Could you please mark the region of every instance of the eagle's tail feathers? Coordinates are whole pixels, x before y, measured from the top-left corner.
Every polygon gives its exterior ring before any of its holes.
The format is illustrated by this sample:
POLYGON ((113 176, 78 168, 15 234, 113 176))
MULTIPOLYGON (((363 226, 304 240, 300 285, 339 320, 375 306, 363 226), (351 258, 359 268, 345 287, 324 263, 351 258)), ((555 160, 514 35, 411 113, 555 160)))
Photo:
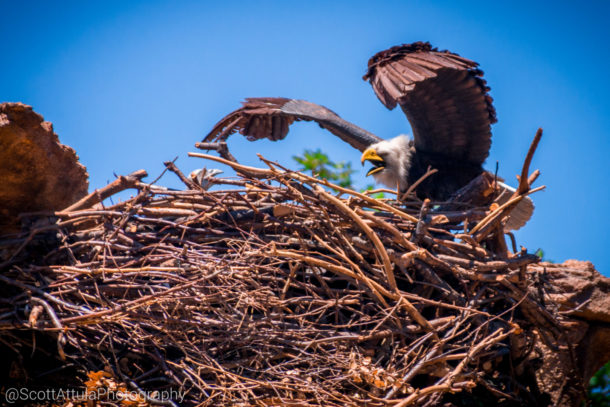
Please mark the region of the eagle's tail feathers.
MULTIPOLYGON (((510 214, 509 219, 504 227, 505 233, 513 230, 517 230, 524 226, 529 221, 534 211, 535 207, 531 198, 527 196, 516 206, 510 214)), ((516 190, 516 189, 504 183, 499 182, 500 192, 499 196, 494 200, 500 205, 506 203, 511 197, 516 190)))

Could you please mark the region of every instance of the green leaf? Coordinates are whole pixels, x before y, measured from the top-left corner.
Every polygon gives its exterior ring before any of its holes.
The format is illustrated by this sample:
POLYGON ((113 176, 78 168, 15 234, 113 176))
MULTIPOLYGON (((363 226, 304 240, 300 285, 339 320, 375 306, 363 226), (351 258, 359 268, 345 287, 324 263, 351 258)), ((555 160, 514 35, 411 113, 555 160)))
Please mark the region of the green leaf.
POLYGON ((599 370, 596 373, 591 379, 589 383, 588 396, 590 403, 589 405, 595 407, 610 407, 610 362, 608 362, 599 370))
POLYGON ((309 171, 313 176, 317 176, 321 178, 326 179, 346 188, 353 188, 353 181, 351 177, 355 170, 352 170, 351 163, 343 161, 335 163, 328 156, 319 149, 315 150, 305 150, 302 156, 294 156, 292 157, 297 163, 301 165, 300 171, 309 171))

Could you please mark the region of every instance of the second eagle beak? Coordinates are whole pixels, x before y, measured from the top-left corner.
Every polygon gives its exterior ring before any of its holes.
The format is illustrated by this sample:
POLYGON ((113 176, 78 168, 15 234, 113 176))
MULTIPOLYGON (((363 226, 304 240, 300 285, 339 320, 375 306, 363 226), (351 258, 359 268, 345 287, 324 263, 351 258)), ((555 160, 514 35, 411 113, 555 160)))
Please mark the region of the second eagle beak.
POLYGON ((367 148, 363 153, 361 157, 361 163, 363 166, 366 160, 370 161, 374 166, 367 172, 366 176, 374 174, 385 169, 385 162, 383 158, 379 156, 377 152, 371 148, 367 148))

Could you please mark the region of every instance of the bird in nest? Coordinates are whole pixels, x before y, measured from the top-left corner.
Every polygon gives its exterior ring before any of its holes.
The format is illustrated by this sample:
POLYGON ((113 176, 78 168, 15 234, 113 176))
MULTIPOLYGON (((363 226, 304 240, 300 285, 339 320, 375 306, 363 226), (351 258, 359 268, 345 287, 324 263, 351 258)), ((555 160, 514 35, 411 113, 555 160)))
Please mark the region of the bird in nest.
MULTIPOLYGON (((496 114, 483 73, 475 62, 448 51, 440 51, 426 42, 417 42, 410 44, 396 46, 376 54, 369 60, 367 71, 363 79, 370 82, 377 97, 390 111, 399 105, 410 122, 413 133, 412 139, 404 135, 385 140, 343 119, 328 108, 303 100, 275 97, 247 98, 240 109, 233 111, 217 123, 203 141, 207 142, 222 141, 237 131, 252 141, 263 138, 276 141, 286 137, 290 125, 296 121, 313 121, 361 152, 361 163, 369 162, 372 166, 366 174, 373 176, 377 182, 404 192, 432 168, 438 170, 417 185, 414 191, 420 199, 429 198, 435 201, 446 201, 453 193, 484 172, 483 163, 488 156, 491 143, 491 125, 496 122, 496 114)), ((532 215, 534 206, 530 198, 526 196, 514 210, 505 226, 505 230, 515 230, 524 225, 532 215)), ((505 203, 516 189, 499 182, 498 204, 505 203)))

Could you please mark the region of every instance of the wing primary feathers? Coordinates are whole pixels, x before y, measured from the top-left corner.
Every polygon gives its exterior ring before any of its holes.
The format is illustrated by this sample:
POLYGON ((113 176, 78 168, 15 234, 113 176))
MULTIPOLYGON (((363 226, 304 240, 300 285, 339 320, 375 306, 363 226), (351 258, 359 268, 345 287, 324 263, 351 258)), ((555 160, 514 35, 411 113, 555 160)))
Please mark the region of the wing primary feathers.
POLYGON ((376 94, 380 100, 387 108, 394 109, 398 103, 412 125, 415 146, 417 150, 436 155, 444 155, 451 160, 462 160, 472 164, 482 164, 487 157, 491 140, 491 124, 496 123, 496 115, 489 92, 489 88, 477 63, 448 51, 440 51, 426 42, 417 42, 410 44, 400 45, 378 53, 369 60, 367 71, 363 78, 371 83, 376 94))
POLYGON ((321 106, 306 101, 286 98, 266 98, 248 98, 242 103, 242 107, 229 114, 217 123, 203 141, 210 142, 224 140, 234 133, 238 132, 245 136, 251 141, 266 138, 276 141, 285 138, 289 130, 289 126, 296 121, 314 121, 358 150, 363 151, 370 145, 382 139, 365 130, 344 120, 331 110, 321 106))

